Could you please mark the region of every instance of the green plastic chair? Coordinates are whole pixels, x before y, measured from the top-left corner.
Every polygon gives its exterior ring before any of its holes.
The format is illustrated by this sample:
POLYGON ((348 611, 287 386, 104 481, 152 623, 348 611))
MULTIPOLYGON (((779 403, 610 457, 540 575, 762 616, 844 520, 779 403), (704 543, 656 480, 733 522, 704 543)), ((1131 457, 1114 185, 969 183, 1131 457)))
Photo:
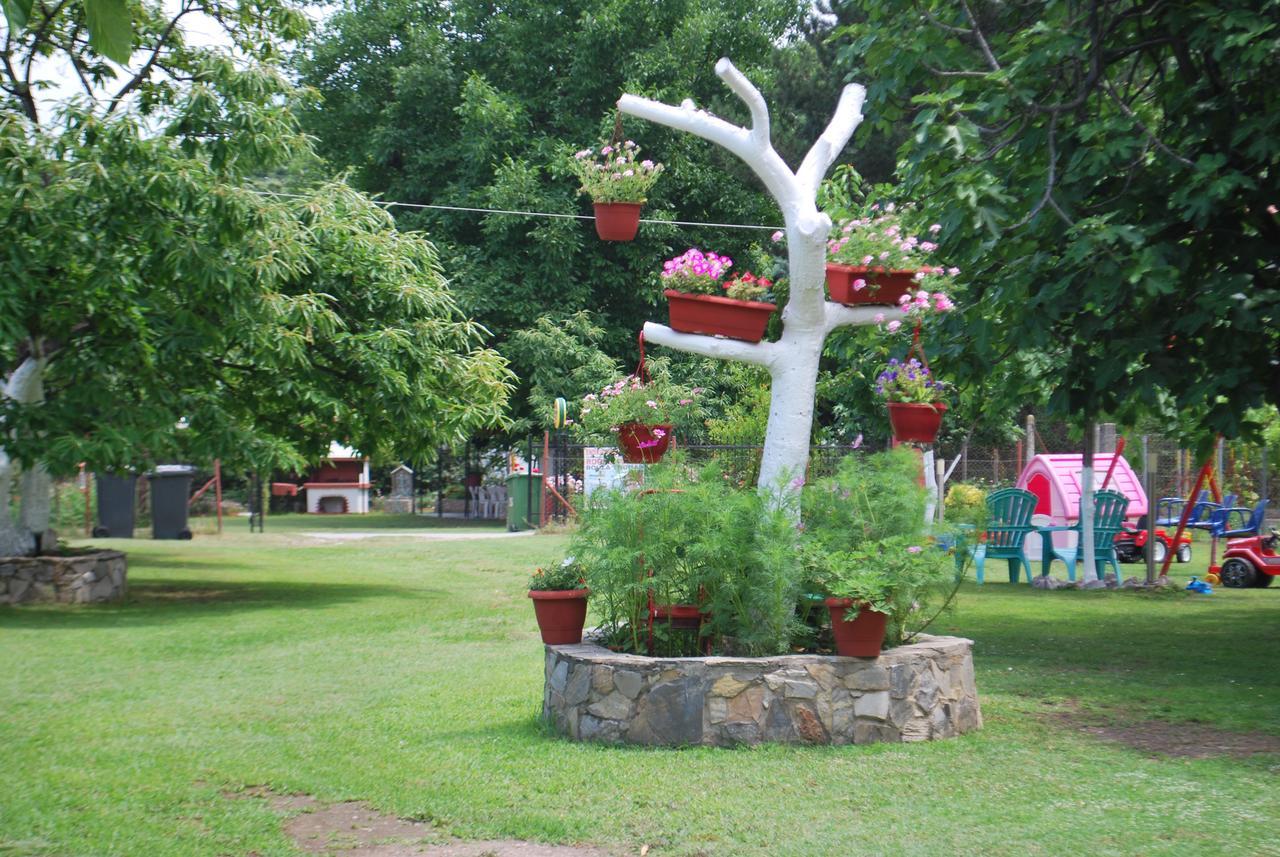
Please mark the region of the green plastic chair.
MULTIPOLYGON (((1096 492, 1095 497, 1094 528, 1094 557, 1097 564, 1109 564, 1114 568, 1117 581, 1122 576, 1114 549, 1114 538, 1121 529, 1130 500, 1121 493, 1109 490, 1096 492)), ((1069 580, 1074 581, 1082 531, 1079 522, 1072 528, 1077 534, 1077 547, 1053 548, 1053 555, 1067 566, 1069 580)))
POLYGON ((1011 583, 1018 582, 1020 569, 1025 571, 1027 582, 1031 583, 1031 565, 1024 552, 1024 543, 1027 535, 1036 529, 1029 523, 1037 502, 1036 495, 1023 489, 1011 488, 993 492, 987 496, 987 520, 984 540, 975 546, 972 550, 978 584, 984 584, 984 564, 986 559, 1007 559, 1011 583))

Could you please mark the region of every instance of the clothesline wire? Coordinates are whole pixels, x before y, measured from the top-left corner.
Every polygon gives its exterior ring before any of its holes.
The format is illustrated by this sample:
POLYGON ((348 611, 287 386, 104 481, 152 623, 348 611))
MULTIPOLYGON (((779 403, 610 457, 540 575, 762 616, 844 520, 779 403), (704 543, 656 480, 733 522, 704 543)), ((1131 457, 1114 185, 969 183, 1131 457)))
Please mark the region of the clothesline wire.
MULTIPOLYGON (((505 215, 586 220, 594 220, 594 216, 586 215, 488 208, 412 203, 374 199, 370 200, 379 206, 505 215)), ((653 219, 641 218, 640 223, 664 225, 776 231, 782 227, 759 225, 653 219)), ((285 198, 306 199, 306 195, 274 191, 256 190, 259 194, 285 198)))

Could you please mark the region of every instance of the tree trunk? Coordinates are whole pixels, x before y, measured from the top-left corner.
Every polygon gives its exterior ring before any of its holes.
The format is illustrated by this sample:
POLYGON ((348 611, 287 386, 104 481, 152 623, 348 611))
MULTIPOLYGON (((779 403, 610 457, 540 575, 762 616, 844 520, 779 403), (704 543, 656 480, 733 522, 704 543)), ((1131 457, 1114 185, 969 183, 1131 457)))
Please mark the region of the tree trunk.
MULTIPOLYGON (((51 507, 51 481, 44 466, 37 464, 21 472, 22 485, 21 510, 18 522, 14 521, 10 510, 12 484, 19 475, 19 468, 4 449, 0 447, 0 556, 25 556, 36 552, 39 534, 48 530, 51 507)), ((42 356, 29 356, 9 376, 3 389, 3 396, 21 403, 33 403, 43 400, 43 374, 47 360, 42 356)))
POLYGON ((1099 580, 1094 553, 1094 474, 1093 461, 1095 449, 1095 424, 1091 419, 1086 425, 1082 459, 1080 521, 1080 539, 1079 550, 1082 563, 1082 581, 1087 582, 1099 580))

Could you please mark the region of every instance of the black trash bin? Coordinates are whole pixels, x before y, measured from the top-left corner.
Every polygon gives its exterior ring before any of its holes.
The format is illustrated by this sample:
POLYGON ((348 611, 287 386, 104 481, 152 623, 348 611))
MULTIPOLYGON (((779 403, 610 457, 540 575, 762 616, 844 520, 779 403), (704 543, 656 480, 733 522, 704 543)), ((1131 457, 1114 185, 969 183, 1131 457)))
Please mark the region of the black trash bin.
POLYGON ((99 538, 132 538, 135 525, 135 508, 137 476, 133 474, 112 474, 100 473, 95 475, 98 508, 97 513, 97 525, 92 532, 93 536, 99 538))
POLYGON ((194 468, 187 465, 159 465, 149 474, 153 538, 187 540, 193 537, 188 525, 188 501, 194 468))

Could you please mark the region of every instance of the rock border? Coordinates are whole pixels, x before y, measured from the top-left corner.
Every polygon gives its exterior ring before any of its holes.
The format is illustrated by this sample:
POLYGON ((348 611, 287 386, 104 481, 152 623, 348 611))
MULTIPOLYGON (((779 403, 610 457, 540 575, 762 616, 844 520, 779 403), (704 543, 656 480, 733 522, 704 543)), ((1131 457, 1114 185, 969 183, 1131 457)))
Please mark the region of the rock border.
POLYGON ((753 745, 766 742, 828 744, 918 741, 948 738, 981 728, 982 719, 974 678, 971 641, 963 638, 921 635, 917 642, 883 652, 879 658, 856 658, 807 654, 760 658, 655 658, 617 653, 592 644, 546 646, 543 715, 556 730, 574 740, 666 746, 716 746, 753 745))
POLYGON ((118 600, 125 595, 127 588, 127 566, 125 553, 114 550, 94 550, 82 553, 60 556, 0 557, 0 604, 18 604, 48 602, 80 604, 118 600))

